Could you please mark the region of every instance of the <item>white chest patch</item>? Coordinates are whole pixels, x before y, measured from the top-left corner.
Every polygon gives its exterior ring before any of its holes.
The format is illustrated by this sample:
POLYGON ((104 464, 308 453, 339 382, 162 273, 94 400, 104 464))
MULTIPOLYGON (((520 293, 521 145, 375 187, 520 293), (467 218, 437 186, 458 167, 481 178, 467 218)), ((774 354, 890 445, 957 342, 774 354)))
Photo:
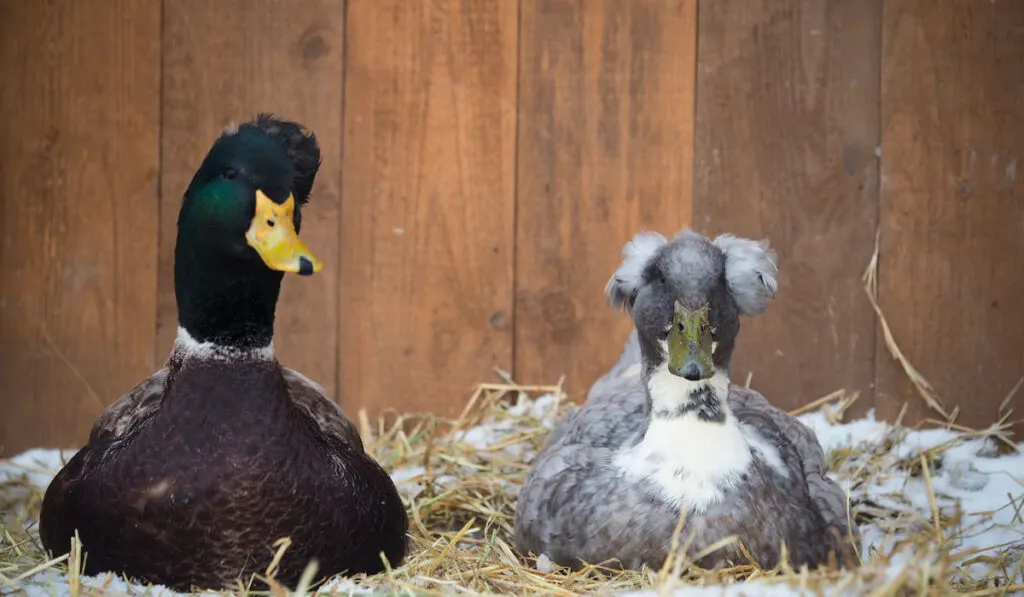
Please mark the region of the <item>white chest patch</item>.
POLYGON ((673 410, 685 402, 691 394, 708 387, 724 402, 728 395, 730 380, 723 371, 718 371, 708 380, 694 382, 668 372, 667 363, 663 363, 651 373, 647 383, 649 394, 652 400, 652 407, 655 411, 662 410, 673 410))
POLYGON ((652 416, 644 436, 638 444, 620 451, 614 458, 614 464, 632 480, 643 479, 654 484, 660 497, 677 508, 691 508, 698 514, 706 511, 708 507, 721 501, 729 490, 739 483, 742 475, 750 469, 756 455, 773 467, 777 464, 784 470, 776 449, 762 440, 755 430, 738 422, 725 403, 729 388, 729 378, 720 370, 709 381, 693 382, 668 373, 666 365, 654 371, 648 381, 648 390, 651 397, 653 412, 676 412, 694 391, 709 387, 722 401, 721 407, 725 413, 725 422, 711 422, 700 419, 695 411, 673 416, 652 416))

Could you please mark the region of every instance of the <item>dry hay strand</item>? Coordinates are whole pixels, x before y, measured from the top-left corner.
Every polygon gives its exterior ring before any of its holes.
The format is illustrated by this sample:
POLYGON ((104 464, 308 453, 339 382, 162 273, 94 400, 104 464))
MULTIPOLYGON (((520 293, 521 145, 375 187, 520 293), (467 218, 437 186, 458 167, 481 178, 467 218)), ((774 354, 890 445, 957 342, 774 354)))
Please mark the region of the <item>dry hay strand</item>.
MULTIPOLYGON (((364 412, 358 417, 369 450, 395 478, 410 517, 410 556, 401 565, 369 578, 335 579, 316 587, 310 583, 316 569, 310 568, 302 586, 292 589, 274 583, 270 569, 270 594, 285 596, 316 590, 330 594, 374 593, 436 595, 464 594, 555 595, 605 594, 645 590, 656 596, 682 587, 709 587, 755 581, 760 589, 779 584, 808 595, 1001 595, 1024 588, 1019 581, 1024 564, 1024 540, 1000 547, 995 553, 959 547, 978 527, 967 520, 980 514, 961 512, 935 491, 932 481, 946 452, 969 442, 997 436, 1002 429, 967 432, 916 451, 900 448, 910 429, 877 423, 882 431, 875 441, 853 442, 827 450, 829 468, 851 493, 851 517, 874 537, 861 554, 864 565, 854 572, 831 568, 795 570, 784 564, 767 571, 750 562, 719 570, 700 570, 685 557, 687 537, 677 536, 677 553, 658 570, 620 571, 595 565, 575 572, 517 554, 511 537, 516 496, 532 461, 557 419, 575 406, 567 403, 560 385, 528 387, 506 382, 480 384, 457 419, 387 412, 372 425, 364 412), (922 510, 893 477, 924 480, 928 505, 922 510)), ((86 580, 80 574, 84 554, 78 542, 71 555, 50 560, 42 551, 35 526, 44 488, 56 469, 19 462, 20 473, 0 477, 0 506, 4 513, 0 539, 0 590, 31 586, 45 594, 105 596, 143 593, 109 574, 86 580)), ((840 424, 842 413, 857 397, 839 391, 797 410, 820 418, 820 425, 840 424)), ((1007 497, 1016 521, 1020 521, 1024 491, 1007 497)), ((233 595, 257 594, 242 580, 233 595)), ((276 546, 282 554, 289 544, 284 540, 276 546)))
MULTIPOLYGON (((515 501, 531 462, 557 420, 571 409, 559 384, 552 386, 521 386, 499 371, 502 382, 480 384, 456 419, 388 411, 373 423, 363 410, 357 417, 366 448, 394 476, 410 517, 410 551, 404 563, 375 576, 332 580, 314 587, 315 563, 311 564, 296 589, 275 583, 273 563, 264 574, 273 595, 301 595, 314 590, 329 594, 441 594, 572 595, 643 591, 650 595, 666 595, 685 587, 730 587, 755 594, 773 587, 785 587, 801 594, 894 596, 913 595, 1006 595, 1024 591, 1024 478, 1006 497, 1006 505, 987 511, 964 511, 933 483, 948 454, 970 448, 972 457, 994 458, 994 441, 1019 452, 1011 438, 1010 401, 1024 383, 1023 377, 1004 400, 1000 419, 985 430, 972 430, 956 423, 956 409, 948 413, 940 396, 900 350, 877 299, 878 234, 874 252, 863 277, 865 291, 876 313, 890 354, 898 360, 920 395, 943 418, 923 423, 945 436, 915 447, 907 440, 914 431, 901 426, 902 413, 893 426, 871 421, 851 422, 874 425, 874 438, 842 442, 824 441, 822 433, 845 429, 842 416, 859 396, 841 389, 790 412, 812 425, 823 440, 830 474, 844 484, 850 496, 849 516, 865 535, 859 554, 863 566, 850 572, 829 566, 816 570, 794 569, 784 563, 767 571, 752 561, 716 570, 701 570, 685 557, 689 538, 676 534, 672 556, 657 570, 619 571, 596 564, 574 572, 516 552, 511 538, 515 501), (975 538, 989 532, 1010 538, 1002 543, 979 545, 975 538), (1008 514, 1010 523, 990 522, 1008 514)), ((42 594, 101 597, 149 593, 109 574, 86 580, 80 575, 86 554, 76 540, 71 554, 50 560, 43 551, 35 529, 43 491, 62 462, 37 464, 25 454, 17 461, 0 462, 0 594, 30 587, 42 594)), ((240 579, 237 589, 222 594, 256 594, 240 579)), ((277 562, 290 543, 279 540, 277 562)))
MULTIPOLYGON (((549 560, 520 556, 513 547, 512 528, 516 496, 535 456, 558 419, 575 406, 567 403, 560 383, 553 386, 520 386, 501 371, 502 383, 480 383, 457 419, 386 412, 374 423, 360 410, 357 420, 368 451, 392 474, 410 516, 410 552, 406 561, 371 578, 335 579, 317 587, 311 584, 316 564, 311 563, 296 589, 273 582, 273 562, 264 573, 272 595, 301 595, 314 590, 329 594, 403 594, 602 595, 643 591, 650 595, 670 595, 677 589, 722 587, 754 592, 784 587, 800 594, 893 596, 914 595, 1007 595, 1024 591, 1024 479, 1017 479, 1016 493, 1008 493, 1006 505, 992 511, 966 512, 932 483, 947 454, 970 446, 973 458, 993 458, 992 439, 1019 452, 1011 438, 1010 401, 1024 383, 1023 377, 1002 402, 999 420, 986 429, 976 431, 954 422, 958 411, 947 412, 941 397, 899 348, 878 300, 879 233, 863 277, 864 289, 881 326, 888 349, 931 409, 943 418, 924 423, 948 435, 927 445, 907 445, 910 429, 901 426, 902 413, 893 425, 868 421, 878 429, 875 437, 836 443, 824 441, 829 473, 845 484, 850 497, 849 515, 865 535, 860 551, 861 567, 843 571, 832 565, 813 570, 781 564, 768 571, 752 561, 713 570, 700 569, 685 557, 688 540, 677 533, 672 555, 659 569, 619 570, 593 565, 574 571, 553 565, 549 560), (996 545, 972 545, 971 539, 991 530, 1013 539, 996 545), (986 523, 1004 511, 1012 512, 1009 523, 986 523)), ((49 559, 41 548, 35 527, 45 485, 61 463, 48 467, 22 461, 0 472, 0 592, 33 586, 44 594, 108 596, 147 593, 107 574, 86 584, 80 574, 85 553, 77 540, 70 555, 49 559)), ((805 419, 818 433, 843 426, 843 416, 859 395, 840 389, 790 412, 805 419)), ((232 595, 256 594, 242 580, 232 595)), ((276 544, 279 558, 290 545, 287 539, 276 544)))
MULTIPOLYGON (((878 271, 881 229, 877 227, 872 256, 862 275, 863 287, 878 320, 886 347, 892 358, 896 359, 924 402, 942 417, 941 424, 951 428, 957 428, 955 421, 959 413, 959 406, 947 412, 943 399, 920 371, 910 362, 897 342, 878 300, 878 271)), ((1000 418, 988 431, 1010 451, 1018 450, 1017 445, 1012 441, 1009 429, 1017 422, 1006 424, 1013 411, 1009 407, 1013 398, 1024 384, 1024 375, 1010 390, 1001 403, 999 408, 1000 418)))

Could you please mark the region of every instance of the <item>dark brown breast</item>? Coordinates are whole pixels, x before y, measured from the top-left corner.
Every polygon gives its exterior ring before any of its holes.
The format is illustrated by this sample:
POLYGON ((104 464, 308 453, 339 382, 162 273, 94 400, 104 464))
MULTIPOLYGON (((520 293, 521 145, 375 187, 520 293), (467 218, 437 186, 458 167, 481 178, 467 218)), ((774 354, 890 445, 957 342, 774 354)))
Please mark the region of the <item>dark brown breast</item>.
POLYGON ((390 477, 356 445, 326 431, 292 403, 285 380, 275 362, 234 363, 230 368, 216 362, 192 362, 173 373, 161 409, 142 427, 116 441, 87 445, 54 480, 45 497, 40 530, 45 546, 58 554, 66 552, 73 529, 77 527, 88 555, 87 574, 112 571, 181 590, 192 584, 216 588, 264 571, 274 555, 273 541, 288 536, 293 543, 279 567, 278 579, 292 586, 311 556, 318 558, 322 576, 345 572, 376 572, 383 568, 378 552, 383 551, 394 566, 405 556, 407 523, 406 513, 390 477))

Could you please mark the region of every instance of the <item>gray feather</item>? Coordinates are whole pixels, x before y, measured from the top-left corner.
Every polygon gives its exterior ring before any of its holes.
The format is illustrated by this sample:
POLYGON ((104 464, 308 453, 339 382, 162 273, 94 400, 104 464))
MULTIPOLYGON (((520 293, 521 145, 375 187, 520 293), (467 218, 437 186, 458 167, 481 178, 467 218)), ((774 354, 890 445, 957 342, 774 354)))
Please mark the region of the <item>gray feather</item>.
MULTIPOLYGON (((818 565, 834 554, 846 565, 856 565, 853 549, 857 535, 848 528, 845 492, 825 474, 824 456, 813 431, 751 390, 729 384, 728 395, 718 398, 749 445, 766 447, 751 450, 752 463, 727 481, 714 481, 719 498, 700 511, 668 501, 650 476, 631 476, 631 466, 617 457, 642 441, 653 418, 646 380, 666 358, 659 346, 676 300, 691 305, 709 304, 717 345, 713 358, 716 370, 728 372, 741 316, 760 313, 778 293, 776 255, 766 244, 723 234, 713 241, 686 229, 669 241, 655 233, 639 233, 623 249, 623 261, 605 289, 612 306, 626 308, 635 324, 616 363, 591 388, 585 403, 561 420, 536 459, 519 496, 514 526, 517 547, 522 553, 545 554, 556 563, 575 567, 617 560, 627 567, 659 567, 670 549, 672 533, 681 514, 688 516, 683 539, 693 536, 691 555, 730 535, 738 535, 745 549, 765 568, 774 567, 781 555, 780 545, 785 542, 792 565, 818 565)), ((701 566, 748 562, 735 543, 698 561, 701 566)), ((662 473, 662 453, 654 453, 636 469, 662 473)), ((693 445, 680 436, 678 450, 715 450, 715 446, 693 445)))
MULTIPOLYGON (((567 420, 557 439, 550 440, 533 464, 531 473, 519 496, 515 521, 515 540, 521 553, 544 554, 557 564, 573 567, 616 561, 628 568, 659 567, 668 555, 674 529, 681 512, 658 498, 650 487, 628 481, 610 462, 618 449, 637 443, 645 430, 645 395, 638 375, 610 379, 606 387, 615 391, 594 395, 567 420)), ((690 512, 682 532, 683 541, 693 535, 689 550, 691 556, 729 535, 737 535, 762 567, 774 567, 780 556, 780 544, 785 541, 792 565, 825 561, 830 551, 848 563, 854 562, 846 513, 845 492, 824 474, 824 458, 813 431, 783 412, 773 407, 757 392, 732 385, 728 401, 738 420, 778 447, 785 466, 791 473, 788 480, 759 460, 748 474, 748 481, 737 487, 726 501, 709 509, 702 517, 690 512)), ((708 568, 728 563, 748 562, 735 544, 705 557, 699 564, 708 568)), ((679 449, 686 449, 683 437, 679 449)))
MULTIPOLYGON (((808 485, 809 496, 814 502, 826 525, 833 526, 845 534, 849 532, 848 523, 848 502, 846 492, 828 476, 824 453, 814 431, 796 418, 770 404, 764 396, 753 390, 735 385, 730 393, 729 405, 740 418, 755 419, 760 415, 768 418, 794 448, 799 458, 804 479, 808 485)), ((855 525, 852 530, 855 542, 859 544, 859 532, 855 525)))
POLYGON ((597 395, 608 392, 607 388, 631 373, 638 378, 639 368, 641 364, 642 355, 636 330, 632 329, 628 337, 618 359, 609 371, 596 380, 588 392, 588 398, 597 395))
POLYGON ((605 293, 612 306, 616 308, 624 308, 630 313, 638 289, 642 281, 644 269, 650 260, 667 241, 662 235, 656 232, 642 231, 636 234, 633 239, 625 244, 622 250, 623 261, 618 269, 606 284, 605 293))
POLYGON ((762 313, 766 308, 768 299, 777 297, 778 291, 778 272, 776 252, 769 248, 768 240, 756 241, 737 237, 730 234, 722 234, 714 239, 713 243, 725 254, 725 274, 727 286, 743 315, 754 315, 762 313))

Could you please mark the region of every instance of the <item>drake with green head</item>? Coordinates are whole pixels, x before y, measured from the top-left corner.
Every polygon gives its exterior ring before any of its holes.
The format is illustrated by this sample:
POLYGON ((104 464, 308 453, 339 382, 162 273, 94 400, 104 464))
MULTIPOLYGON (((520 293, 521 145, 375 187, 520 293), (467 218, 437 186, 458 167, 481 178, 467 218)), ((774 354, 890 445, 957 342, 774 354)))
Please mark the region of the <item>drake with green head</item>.
POLYGON ((341 573, 377 572, 400 563, 406 554, 407 514, 391 478, 365 451, 355 427, 318 384, 277 362, 273 348, 274 316, 284 272, 312 275, 323 267, 299 238, 302 207, 307 203, 321 160, 316 138, 299 125, 262 114, 253 121, 224 132, 214 144, 187 189, 179 216, 174 278, 179 317, 178 335, 166 365, 113 403, 96 420, 87 443, 55 477, 44 496, 39 528, 44 547, 56 556, 67 553, 76 529, 86 551, 85 574, 112 572, 178 590, 225 587, 265 571, 276 553, 275 541, 287 536, 292 543, 277 567, 276 579, 293 586, 310 559, 317 559, 320 578, 341 573))

